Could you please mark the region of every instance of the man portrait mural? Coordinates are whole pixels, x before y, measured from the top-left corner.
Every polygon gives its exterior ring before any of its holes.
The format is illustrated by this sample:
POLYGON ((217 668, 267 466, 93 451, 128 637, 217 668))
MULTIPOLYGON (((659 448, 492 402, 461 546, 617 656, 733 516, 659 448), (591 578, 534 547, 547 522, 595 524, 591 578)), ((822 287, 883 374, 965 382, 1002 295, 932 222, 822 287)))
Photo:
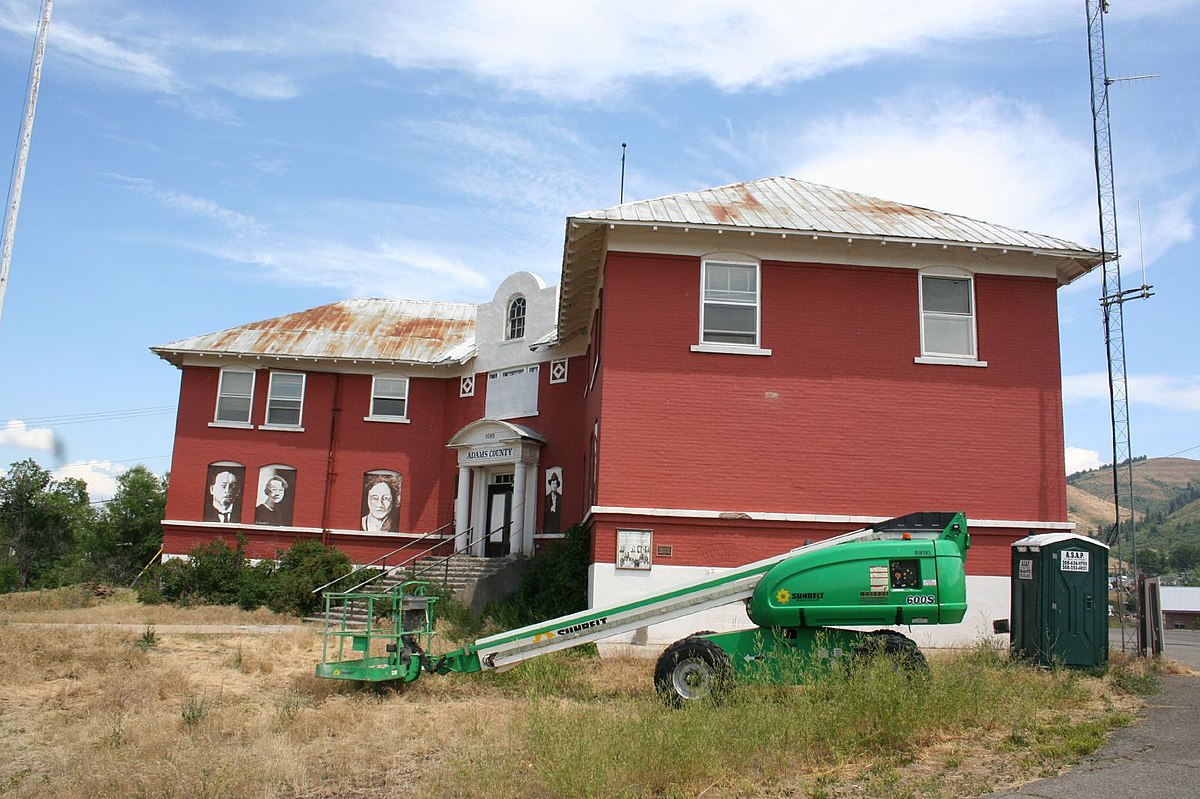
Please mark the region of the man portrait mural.
POLYGON ((398 532, 398 520, 401 498, 401 476, 395 472, 380 470, 364 473, 362 501, 360 511, 362 513, 361 530, 371 532, 398 532))
POLYGON ((296 471, 293 467, 278 464, 261 467, 259 474, 257 501, 255 512, 255 524, 273 526, 291 526, 295 499, 296 471))
POLYGON ((211 522, 236 523, 241 522, 242 492, 245 469, 239 464, 227 462, 212 463, 208 468, 204 505, 203 520, 211 522))
POLYGON ((546 469, 543 526, 543 531, 549 533, 561 532, 562 474, 562 467, 551 467, 546 469))

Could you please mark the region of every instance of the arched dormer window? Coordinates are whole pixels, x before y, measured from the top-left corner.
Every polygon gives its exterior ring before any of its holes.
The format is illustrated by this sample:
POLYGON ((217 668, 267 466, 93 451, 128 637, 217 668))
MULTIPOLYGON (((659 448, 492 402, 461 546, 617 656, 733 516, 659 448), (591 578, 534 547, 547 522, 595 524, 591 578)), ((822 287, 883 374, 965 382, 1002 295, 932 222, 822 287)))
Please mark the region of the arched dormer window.
POLYGON ((525 334, 526 310, 526 301, 524 297, 518 295, 511 300, 508 307, 505 340, 514 340, 523 338, 525 334))

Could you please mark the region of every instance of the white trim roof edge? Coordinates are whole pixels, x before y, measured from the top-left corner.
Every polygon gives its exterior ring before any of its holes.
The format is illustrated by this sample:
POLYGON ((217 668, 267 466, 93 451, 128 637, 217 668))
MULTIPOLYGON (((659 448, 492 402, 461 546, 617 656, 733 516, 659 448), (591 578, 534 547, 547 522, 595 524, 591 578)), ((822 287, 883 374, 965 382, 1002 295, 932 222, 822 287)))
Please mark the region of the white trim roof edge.
MULTIPOLYGON (((826 514, 725 511, 692 509, 642 508, 633 507, 592 506, 585 516, 603 515, 631 515, 638 516, 692 518, 756 521, 783 521, 790 522, 854 524, 873 524, 894 517, 826 514)), ((973 519, 968 516, 968 528, 992 528, 1063 531, 1074 530, 1075 524, 1071 522, 1013 520, 973 519)))

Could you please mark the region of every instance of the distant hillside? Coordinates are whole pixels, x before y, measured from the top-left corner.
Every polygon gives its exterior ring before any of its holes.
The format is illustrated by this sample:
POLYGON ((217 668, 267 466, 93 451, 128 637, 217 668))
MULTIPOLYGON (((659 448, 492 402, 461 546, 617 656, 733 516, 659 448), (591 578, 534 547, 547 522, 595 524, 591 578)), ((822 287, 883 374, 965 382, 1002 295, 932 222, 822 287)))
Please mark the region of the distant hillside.
MULTIPOLYGON (((1200 544, 1200 461, 1184 458, 1168 458, 1150 459, 1134 459, 1133 466, 1137 538, 1138 549, 1155 548, 1165 550, 1182 543, 1200 544)), ((1078 532, 1102 537, 1111 527, 1114 515, 1111 466, 1080 472, 1067 476, 1067 494, 1070 520, 1076 522, 1078 532)))

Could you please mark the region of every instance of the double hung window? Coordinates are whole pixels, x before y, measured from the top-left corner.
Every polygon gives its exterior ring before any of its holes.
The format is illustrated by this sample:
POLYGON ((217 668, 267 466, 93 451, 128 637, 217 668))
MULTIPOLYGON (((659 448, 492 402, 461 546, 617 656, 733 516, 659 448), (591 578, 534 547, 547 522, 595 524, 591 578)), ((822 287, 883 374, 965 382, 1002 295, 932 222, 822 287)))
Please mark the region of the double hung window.
POLYGON ((400 421, 407 421, 407 397, 409 382, 408 377, 386 376, 375 376, 373 380, 370 413, 368 419, 375 420, 400 421))
POLYGON ((305 378, 305 374, 295 373, 271 372, 266 415, 266 426, 275 427, 299 427, 301 423, 305 378))
POLYGON ((702 265, 702 282, 701 343, 759 347, 760 300, 758 264, 706 261, 702 265))
POLYGON ((922 354, 926 356, 974 360, 977 354, 973 282, 969 276, 925 275, 920 276, 922 354))
POLYGON ((249 425, 254 382, 254 372, 246 370, 222 369, 220 373, 215 422, 237 425, 249 425))

